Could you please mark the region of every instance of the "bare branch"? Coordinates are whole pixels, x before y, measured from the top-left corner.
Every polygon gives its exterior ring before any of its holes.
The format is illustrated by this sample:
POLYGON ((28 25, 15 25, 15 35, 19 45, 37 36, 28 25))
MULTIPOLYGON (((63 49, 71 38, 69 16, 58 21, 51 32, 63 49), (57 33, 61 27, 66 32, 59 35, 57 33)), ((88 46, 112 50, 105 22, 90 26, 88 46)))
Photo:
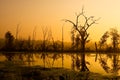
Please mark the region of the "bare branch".
POLYGON ((44 42, 45 41, 47 36, 48 30, 48 28, 46 27, 40 27, 42 28, 43 38, 44 42))
POLYGON ((76 26, 78 26, 79 17, 82 15, 84 15, 84 5, 82 8, 82 12, 77 15, 77 13, 76 16, 77 16, 76 19, 76 26))
POLYGON ((76 24, 70 20, 65 19, 65 20, 63 21, 72 23, 74 28, 81 34, 81 33, 78 28, 76 24))
POLYGON ((74 22, 70 20, 66 19, 63 19, 63 21, 72 23, 74 27, 75 26, 76 26, 74 22))
POLYGON ((83 15, 85 19, 84 28, 86 25, 89 26, 88 22, 89 20, 94 18, 94 16, 90 16, 88 19, 83 13, 83 15))
POLYGON ((84 5, 82 8, 82 13, 84 13, 84 5))
POLYGON ((76 18, 76 26, 78 26, 79 17, 84 14, 82 13, 84 12, 82 12, 78 14, 76 18))
POLYGON ((79 30, 77 25, 72 21, 70 20, 64 19, 65 22, 69 22, 72 23, 74 28, 81 34, 80 30, 79 30))
POLYGON ((86 41, 89 35, 88 33, 85 39, 86 41))
MULTIPOLYGON (((87 21, 87 28, 84 30, 86 30, 91 26, 94 24, 96 24, 96 20, 97 21, 101 18, 99 18, 95 20, 91 20, 93 21, 89 24, 87 21)), ((91 18, 92 18, 92 17, 91 16, 91 18)), ((90 18, 89 19, 90 21, 90 18)))

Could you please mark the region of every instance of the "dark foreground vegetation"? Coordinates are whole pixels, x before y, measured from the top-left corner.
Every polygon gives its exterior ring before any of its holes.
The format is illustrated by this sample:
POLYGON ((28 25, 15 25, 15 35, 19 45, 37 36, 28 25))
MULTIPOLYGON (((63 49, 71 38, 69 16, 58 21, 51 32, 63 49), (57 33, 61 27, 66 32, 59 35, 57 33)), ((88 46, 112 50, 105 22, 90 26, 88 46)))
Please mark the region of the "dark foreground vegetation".
POLYGON ((120 78, 120 76, 114 76, 108 75, 108 76, 97 74, 99 73, 93 73, 88 71, 84 72, 80 72, 74 71, 68 69, 58 68, 45 68, 38 66, 31 67, 27 66, 22 66, 14 65, 14 64, 10 62, 5 62, 3 66, 0 66, 0 79, 3 80, 119 80, 120 78))

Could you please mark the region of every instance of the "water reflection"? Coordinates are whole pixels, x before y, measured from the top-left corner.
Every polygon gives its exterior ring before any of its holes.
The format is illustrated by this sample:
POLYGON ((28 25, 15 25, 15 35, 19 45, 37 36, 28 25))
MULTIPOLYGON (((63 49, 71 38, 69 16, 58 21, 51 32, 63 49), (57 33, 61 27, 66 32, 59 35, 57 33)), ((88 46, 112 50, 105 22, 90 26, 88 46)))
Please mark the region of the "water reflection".
POLYGON ((16 65, 22 65, 20 66, 26 65, 30 66, 34 65, 34 54, 32 53, 13 53, 5 52, 7 53, 2 53, 1 57, 0 55, 1 59, 3 57, 5 57, 3 61, 4 62, 9 63, 9 62, 16 65))
POLYGON ((44 68, 48 67, 52 68, 53 67, 62 67, 67 68, 78 71, 82 71, 81 70, 84 66, 84 69, 89 70, 92 72, 103 74, 104 74, 108 73, 107 74, 111 73, 113 74, 120 75, 120 61, 119 54, 115 53, 114 55, 114 53, 110 54, 111 53, 105 54, 98 54, 97 60, 95 62, 95 54, 86 53, 85 56, 84 62, 82 62, 83 56, 82 54, 78 53, 71 54, 65 53, 64 54, 58 53, 48 53, 44 52, 42 53, 2 53, 2 55, 0 55, 1 62, 8 61, 9 61, 17 65, 26 66, 43 66, 44 68), (64 60, 63 58, 64 56, 64 60), (64 67, 63 65, 64 63, 64 67))
POLYGON ((12 61, 14 59, 15 53, 13 53, 7 52, 2 54, 6 57, 7 61, 12 61))
POLYGON ((45 52, 43 53, 41 53, 40 57, 43 61, 44 65, 44 69, 46 66, 45 65, 46 59, 48 56, 49 55, 45 52))
POLYGON ((120 64, 119 53, 107 53, 109 54, 104 55, 106 54, 102 55, 104 54, 99 54, 100 58, 99 57, 99 61, 102 67, 105 71, 105 72, 115 74, 113 75, 118 74, 119 74, 120 66, 120 64))
POLYGON ((61 54, 59 54, 55 53, 57 54, 51 54, 50 58, 52 59, 52 68, 54 66, 54 62, 58 59, 61 58, 61 54))
POLYGON ((71 63, 71 69, 74 70, 80 70, 81 61, 80 60, 80 55, 76 54, 71 54, 71 61, 72 65, 71 63))
POLYGON ((79 53, 75 54, 71 54, 71 64, 72 62, 71 67, 72 70, 85 71, 89 71, 88 67, 86 66, 91 64, 89 62, 85 60, 85 55, 81 53, 82 54, 77 54, 79 53))
POLYGON ((27 54, 28 53, 24 54, 23 55, 24 58, 24 55, 26 60, 25 61, 28 66, 30 66, 34 65, 34 58, 33 53, 29 53, 27 54))
POLYGON ((62 54, 58 53, 51 53, 43 52, 39 54, 35 54, 35 57, 36 61, 39 60, 39 64, 43 66, 44 68, 49 67, 54 67, 55 61, 57 63, 59 58, 60 60, 62 58, 62 54), (42 62, 41 63, 41 61, 42 61, 42 62), (42 65, 42 63, 43 63, 43 64, 42 65))

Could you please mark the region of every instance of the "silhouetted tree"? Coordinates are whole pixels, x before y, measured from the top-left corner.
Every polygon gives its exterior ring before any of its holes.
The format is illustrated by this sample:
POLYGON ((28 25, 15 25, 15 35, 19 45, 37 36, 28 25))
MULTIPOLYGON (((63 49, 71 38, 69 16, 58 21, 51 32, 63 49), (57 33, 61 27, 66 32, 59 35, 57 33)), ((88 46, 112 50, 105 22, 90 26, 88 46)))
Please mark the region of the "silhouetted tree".
POLYGON ((81 44, 79 35, 80 34, 76 35, 75 42, 76 49, 78 52, 79 46, 81 44))
POLYGON ((36 49, 35 48, 35 44, 36 32, 36 26, 35 26, 33 31, 32 42, 31 47, 32 45, 32 50, 36 49))
POLYGON ((27 49, 29 52, 32 48, 31 37, 29 35, 27 42, 27 49))
POLYGON ((47 51, 50 45, 50 40, 52 40, 52 34, 51 30, 50 30, 46 27, 42 27, 43 39, 43 40, 41 45, 42 51, 47 51))
POLYGON ((71 43, 72 49, 74 49, 75 41, 75 36, 74 29, 72 29, 71 32, 71 37, 72 45, 71 43))
POLYGON ((111 39, 112 41, 113 53, 114 51, 112 64, 113 70, 112 68, 113 73, 118 73, 118 72, 120 68, 119 65, 120 67, 119 55, 116 53, 115 52, 117 51, 119 43, 120 38, 120 34, 118 34, 118 30, 115 28, 111 28, 110 31, 111 39))
POLYGON ((120 34, 119 36, 118 32, 116 28, 111 28, 110 30, 110 34, 112 38, 111 37, 113 49, 115 52, 118 47, 119 42, 120 38, 120 34))
POLYGON ((73 28, 71 31, 71 37, 72 45, 71 43, 72 48, 71 46, 72 50, 75 50, 76 49, 77 51, 80 44, 80 38, 78 33, 76 36, 75 31, 73 28))
POLYGON ((18 39, 18 37, 20 29, 20 24, 17 24, 16 33, 16 42, 18 39))
POLYGON ((15 50, 21 50, 22 46, 22 45, 21 42, 22 44, 21 40, 18 39, 19 34, 20 30, 20 24, 17 24, 15 37, 15 50))
POLYGON ((24 48, 25 41, 21 39, 19 39, 17 43, 17 47, 16 45, 17 49, 17 50, 22 51, 23 51, 25 47, 24 48))
POLYGON ((56 41, 54 41, 54 38, 52 42, 52 47, 54 51, 56 51, 60 50, 61 45, 56 41))
POLYGON ((107 48, 108 50, 113 49, 113 51, 116 51, 118 48, 120 38, 120 34, 119 36, 117 29, 113 28, 111 28, 110 31, 105 32, 101 38, 99 42, 99 49, 100 51, 102 47, 106 47, 104 46, 108 44, 106 43, 108 38, 111 37, 112 48, 111 46, 108 47, 107 45, 107 48))
POLYGON ((8 51, 12 51, 14 48, 14 37, 9 30, 7 33, 6 31, 5 38, 5 50, 8 51))
POLYGON ((109 32, 108 31, 104 33, 99 42, 99 48, 101 51, 101 47, 105 45, 107 41, 107 39, 109 36, 109 32))
POLYGON ((86 65, 85 62, 85 53, 84 53, 85 51, 85 47, 87 40, 89 36, 88 29, 94 24, 95 24, 98 19, 96 19, 95 21, 94 16, 90 16, 90 17, 85 16, 83 9, 82 8, 82 12, 77 15, 76 16, 76 22, 70 21, 72 20, 64 19, 65 22, 68 22, 72 24, 73 26, 74 31, 73 29, 74 33, 80 34, 79 35, 80 43, 82 44, 80 44, 82 52, 81 60, 82 64, 81 71, 84 71, 88 70, 86 65), (82 21, 79 20, 82 19, 84 21, 82 25, 82 21))

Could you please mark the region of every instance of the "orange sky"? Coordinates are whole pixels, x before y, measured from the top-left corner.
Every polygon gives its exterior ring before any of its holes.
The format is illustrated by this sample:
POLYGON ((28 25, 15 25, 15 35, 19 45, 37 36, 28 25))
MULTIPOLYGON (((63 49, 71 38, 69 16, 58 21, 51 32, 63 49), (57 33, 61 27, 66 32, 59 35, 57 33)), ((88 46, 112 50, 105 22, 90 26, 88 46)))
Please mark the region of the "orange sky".
POLYGON ((3 38, 6 31, 10 31, 15 35, 16 28, 17 24, 20 24, 21 29, 19 35, 19 37, 24 38, 28 37, 29 35, 32 36, 32 32, 35 26, 37 26, 36 35, 36 39, 42 39, 42 36, 41 27, 45 27, 46 26, 51 28, 53 35, 53 36, 55 39, 56 40, 61 40, 61 30, 63 23, 64 25, 64 33, 65 41, 70 41, 70 30, 72 25, 68 24, 70 23, 65 23, 65 25, 63 21, 60 20, 65 19, 70 19, 74 21, 75 19, 75 13, 77 13, 81 12, 82 6, 84 6, 85 10, 87 16, 94 16, 97 18, 101 17, 101 19, 97 22, 100 24, 96 24, 90 28, 89 33, 90 31, 90 39, 94 41, 95 41, 99 40, 102 35, 105 31, 109 30, 109 28, 115 27, 120 31, 120 8, 120 0, 0 0, 0 38, 3 38))

